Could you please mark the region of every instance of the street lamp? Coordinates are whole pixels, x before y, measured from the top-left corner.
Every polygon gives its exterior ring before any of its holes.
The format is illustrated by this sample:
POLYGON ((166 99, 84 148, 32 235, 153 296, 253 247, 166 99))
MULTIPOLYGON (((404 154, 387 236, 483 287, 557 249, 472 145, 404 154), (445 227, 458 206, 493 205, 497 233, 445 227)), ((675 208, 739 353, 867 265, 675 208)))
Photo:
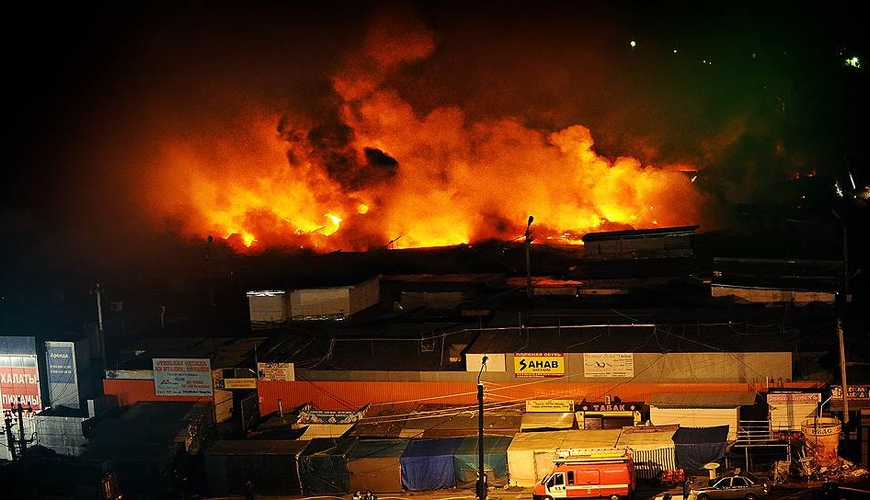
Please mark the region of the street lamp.
POLYGON ((476 486, 477 496, 477 500, 485 500, 487 493, 484 466, 484 428, 483 409, 484 393, 483 386, 481 382, 481 378, 482 372, 486 365, 488 358, 485 354, 481 360, 481 365, 478 376, 477 381, 478 415, 478 478, 476 486))

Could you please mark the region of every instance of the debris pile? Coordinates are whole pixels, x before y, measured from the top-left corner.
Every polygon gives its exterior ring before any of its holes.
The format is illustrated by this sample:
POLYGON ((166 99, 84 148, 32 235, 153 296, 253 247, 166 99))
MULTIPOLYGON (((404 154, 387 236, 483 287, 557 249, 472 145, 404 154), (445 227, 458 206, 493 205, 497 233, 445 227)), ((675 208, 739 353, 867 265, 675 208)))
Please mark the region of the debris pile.
POLYGON ((834 482, 842 484, 857 483, 861 483, 870 480, 870 470, 864 466, 839 457, 835 464, 825 465, 821 465, 811 457, 807 457, 800 459, 800 465, 799 476, 809 481, 815 481, 834 482))

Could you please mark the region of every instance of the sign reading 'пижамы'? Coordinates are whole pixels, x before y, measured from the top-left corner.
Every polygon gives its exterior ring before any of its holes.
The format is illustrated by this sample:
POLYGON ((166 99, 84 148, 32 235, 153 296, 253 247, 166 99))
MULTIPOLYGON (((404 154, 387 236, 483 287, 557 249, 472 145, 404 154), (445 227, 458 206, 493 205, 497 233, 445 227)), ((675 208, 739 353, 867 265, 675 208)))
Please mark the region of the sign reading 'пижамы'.
POLYGON ((514 355, 514 372, 516 377, 563 377, 565 372, 564 361, 564 354, 560 353, 518 353, 514 355))

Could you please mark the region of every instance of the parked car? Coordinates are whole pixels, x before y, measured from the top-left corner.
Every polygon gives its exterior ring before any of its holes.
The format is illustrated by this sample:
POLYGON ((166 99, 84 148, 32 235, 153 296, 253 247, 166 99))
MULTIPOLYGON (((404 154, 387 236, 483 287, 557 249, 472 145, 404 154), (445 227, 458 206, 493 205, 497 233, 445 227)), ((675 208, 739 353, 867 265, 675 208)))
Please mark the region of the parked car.
POLYGON ((697 480, 689 486, 688 500, 736 499, 753 500, 766 497, 771 489, 768 481, 751 473, 737 471, 730 474, 726 474, 707 481, 697 480))

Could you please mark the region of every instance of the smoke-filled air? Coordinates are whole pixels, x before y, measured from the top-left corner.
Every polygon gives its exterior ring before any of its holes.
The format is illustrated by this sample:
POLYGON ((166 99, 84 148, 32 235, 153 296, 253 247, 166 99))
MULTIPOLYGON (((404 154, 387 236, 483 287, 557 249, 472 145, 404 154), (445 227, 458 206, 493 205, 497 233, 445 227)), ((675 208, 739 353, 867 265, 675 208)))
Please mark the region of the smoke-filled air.
POLYGON ((455 103, 420 109, 403 97, 403 89, 391 86, 391 77, 428 59, 438 50, 438 35, 414 19, 381 16, 370 25, 360 48, 347 51, 328 77, 330 86, 316 112, 292 109, 243 108, 237 129, 164 138, 160 143, 160 153, 145 171, 143 206, 161 218, 178 219, 186 233, 228 239, 251 249, 281 246, 310 248, 325 251, 423 247, 472 243, 486 239, 513 240, 524 234, 529 216, 535 216, 535 241, 557 244, 579 244, 586 232, 618 229, 663 227, 698 224, 704 198, 691 182, 697 166, 684 164, 648 164, 628 154, 605 158, 596 148, 595 131, 580 122, 552 130, 531 126, 523 117, 510 115, 471 116, 455 103))
POLYGON ((584 2, 508 2, 473 4, 448 0, 436 2, 327 2, 299 7, 294 2, 131 9, 94 17, 78 11, 51 17, 42 33, 51 43, 37 53, 13 54, 17 85, 11 115, 21 136, 9 186, 21 186, 4 199, 6 237, 35 259, 77 254, 113 260, 129 249, 144 255, 179 238, 198 246, 213 240, 247 254, 273 249, 300 249, 317 252, 415 248, 522 239, 530 228, 534 244, 579 245, 588 232, 690 226, 705 231, 728 225, 729 205, 790 202, 790 182, 797 176, 818 172, 844 179, 852 159, 852 128, 843 126, 847 95, 843 79, 858 68, 841 65, 847 46, 805 36, 807 18, 799 22, 777 10, 748 16, 745 11, 658 6, 591 7, 584 2), (54 239, 36 243, 25 236, 51 233, 54 239))

